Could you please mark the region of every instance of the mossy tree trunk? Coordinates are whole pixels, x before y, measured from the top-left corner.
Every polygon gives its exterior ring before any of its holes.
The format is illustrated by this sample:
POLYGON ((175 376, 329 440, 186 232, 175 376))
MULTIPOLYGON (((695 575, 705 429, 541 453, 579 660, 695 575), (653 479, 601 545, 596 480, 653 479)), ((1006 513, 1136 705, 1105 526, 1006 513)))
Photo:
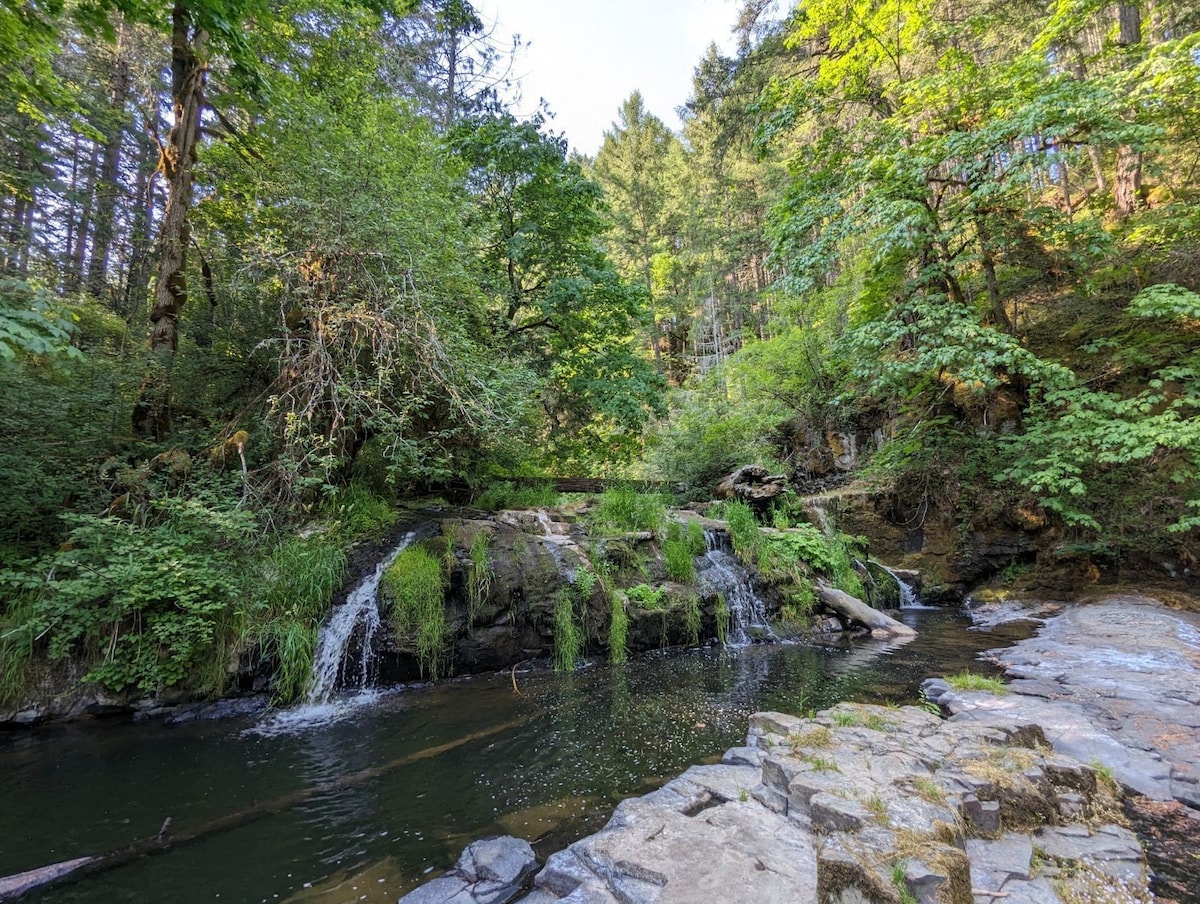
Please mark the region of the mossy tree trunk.
POLYGON ((175 0, 172 12, 172 97, 174 121, 166 143, 161 148, 159 168, 167 183, 167 199, 160 232, 149 344, 155 362, 144 381, 133 415, 133 429, 140 435, 161 436, 171 429, 170 378, 171 364, 178 347, 178 324, 187 296, 187 247, 190 240, 188 213, 191 205, 196 155, 201 129, 201 113, 204 100, 203 90, 208 70, 205 55, 208 33, 193 24, 193 16, 187 0, 175 0))

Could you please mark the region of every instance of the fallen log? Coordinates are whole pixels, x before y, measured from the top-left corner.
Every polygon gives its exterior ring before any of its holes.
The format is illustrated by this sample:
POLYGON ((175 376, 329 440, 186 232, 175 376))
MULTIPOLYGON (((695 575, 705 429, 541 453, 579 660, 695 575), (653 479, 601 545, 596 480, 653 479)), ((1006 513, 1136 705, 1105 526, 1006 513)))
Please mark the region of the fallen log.
POLYGON ((266 816, 281 812, 318 796, 356 786, 394 770, 492 736, 529 721, 534 715, 472 733, 448 742, 423 749, 394 760, 259 803, 176 834, 169 833, 170 817, 165 820, 158 834, 142 838, 99 855, 76 858, 6 877, 0 877, 0 902, 12 901, 35 889, 81 879, 89 875, 105 872, 140 858, 163 853, 209 836, 246 825, 266 816))
POLYGON ((915 630, 845 592, 823 585, 818 585, 815 592, 822 603, 837 614, 844 622, 865 627, 874 633, 901 636, 911 636, 916 634, 915 630))

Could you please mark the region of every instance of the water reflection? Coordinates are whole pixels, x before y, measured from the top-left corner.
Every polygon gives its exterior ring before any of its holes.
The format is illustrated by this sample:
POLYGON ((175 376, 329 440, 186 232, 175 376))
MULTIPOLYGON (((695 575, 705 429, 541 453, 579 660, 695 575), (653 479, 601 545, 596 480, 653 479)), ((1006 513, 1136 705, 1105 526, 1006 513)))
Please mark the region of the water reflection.
POLYGON ((504 831, 538 841, 543 852, 598 828, 621 798, 649 790, 696 762, 711 761, 744 739, 748 714, 765 708, 795 712, 829 706, 841 699, 913 701, 922 678, 971 665, 979 652, 1028 634, 1028 626, 1004 625, 1000 634, 970 633, 957 613, 912 611, 903 616, 922 633, 907 645, 875 641, 678 652, 645 656, 620 667, 599 666, 566 676, 538 672, 521 677, 517 696, 508 674, 382 696, 378 703, 333 722, 289 732, 246 734, 247 722, 58 728, 0 740, 0 875, 108 849, 155 831, 166 814, 179 832, 262 801, 304 791, 304 802, 243 826, 72 886, 44 892, 46 902, 197 901, 349 900, 346 891, 389 901, 455 860, 463 845, 477 836, 504 831))

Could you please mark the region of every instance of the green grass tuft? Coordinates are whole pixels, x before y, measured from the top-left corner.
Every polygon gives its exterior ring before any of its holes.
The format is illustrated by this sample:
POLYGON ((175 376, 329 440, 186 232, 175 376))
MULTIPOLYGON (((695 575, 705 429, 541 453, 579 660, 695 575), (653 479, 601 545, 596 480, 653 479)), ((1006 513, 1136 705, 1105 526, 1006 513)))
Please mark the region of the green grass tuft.
POLYGON ((605 491, 590 517, 593 530, 599 534, 616 534, 637 531, 648 531, 658 534, 666 519, 666 508, 662 497, 656 494, 640 492, 631 485, 622 485, 605 491))
POLYGON ((466 584, 468 603, 469 619, 473 623, 490 592, 493 575, 489 556, 490 534, 479 529, 473 536, 470 548, 467 566, 467 579, 466 584))
POLYGON ((757 563, 762 541, 762 536, 757 518, 749 506, 741 502, 726 502, 719 507, 717 516, 726 522, 734 550, 742 559, 753 563, 757 563))
POLYGON ((1007 693, 1008 689, 1001 679, 993 677, 987 677, 971 673, 965 669, 956 675, 947 676, 945 680, 953 689, 961 691, 979 691, 992 693, 998 695, 1003 695, 1007 693))
POLYGON ((676 521, 670 521, 662 547, 665 570, 670 580, 682 583, 691 583, 695 579, 694 556, 692 544, 682 525, 676 521))
POLYGON ((609 648, 609 658, 612 663, 624 663, 627 659, 628 614, 624 595, 619 592, 610 593, 611 613, 608 644, 609 648))
POLYGON ((551 507, 558 504, 559 496, 552 483, 548 481, 519 486, 509 481, 497 481, 490 484, 475 500, 475 505, 485 511, 495 511, 505 509, 529 509, 551 507))
POLYGON ((442 561, 420 546, 403 550, 384 574, 383 585, 392 600, 391 623, 397 637, 415 651, 423 675, 435 680, 442 674, 446 650, 450 637, 450 627, 446 618, 445 601, 446 580, 442 561))
POLYGON ((572 671, 583 650, 584 642, 584 633, 575 616, 575 595, 571 588, 562 588, 556 596, 554 608, 554 667, 556 671, 572 671))

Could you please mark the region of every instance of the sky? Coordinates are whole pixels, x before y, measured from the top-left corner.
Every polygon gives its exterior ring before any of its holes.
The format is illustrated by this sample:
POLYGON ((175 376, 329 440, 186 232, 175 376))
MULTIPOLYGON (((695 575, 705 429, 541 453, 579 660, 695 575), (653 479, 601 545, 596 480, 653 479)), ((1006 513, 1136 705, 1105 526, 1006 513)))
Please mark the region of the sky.
POLYGON ((530 45, 519 54, 513 71, 522 83, 522 98, 515 111, 526 116, 536 111, 539 98, 544 98, 555 115, 549 124, 552 131, 565 133, 572 149, 594 156, 617 116, 620 105, 634 90, 641 90, 647 109, 677 131, 681 124, 675 110, 689 98, 693 70, 710 43, 715 42, 728 52, 734 46, 731 30, 737 16, 740 0, 477 0, 476 7, 485 22, 497 22, 495 38, 503 47, 514 32, 530 45))

